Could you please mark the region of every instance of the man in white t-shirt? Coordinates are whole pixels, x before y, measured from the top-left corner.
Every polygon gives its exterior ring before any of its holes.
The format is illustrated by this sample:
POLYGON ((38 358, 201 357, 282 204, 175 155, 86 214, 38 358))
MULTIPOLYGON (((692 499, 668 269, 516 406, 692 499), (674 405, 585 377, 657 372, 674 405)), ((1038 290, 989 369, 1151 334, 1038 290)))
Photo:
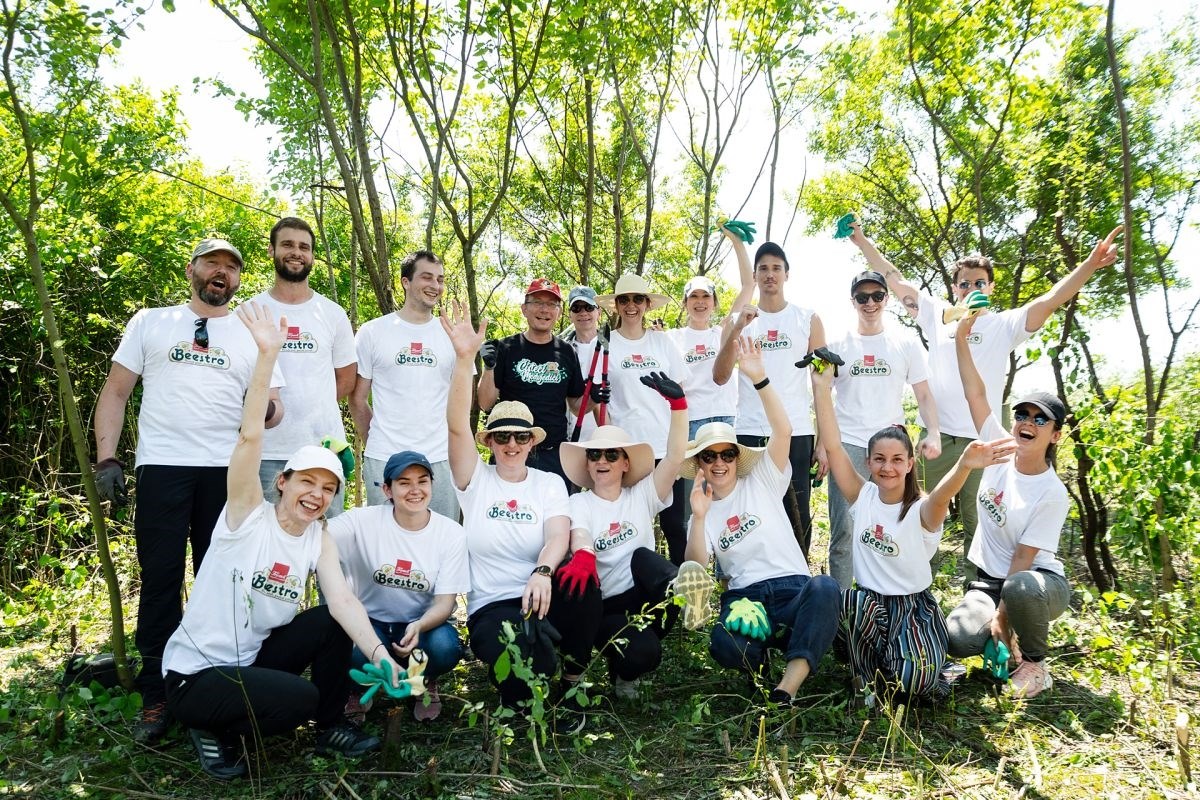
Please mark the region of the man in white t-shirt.
MULTIPOLYGON (((181 592, 184 580, 187 545, 191 543, 193 572, 198 572, 220 512, 226 501, 226 476, 229 459, 236 445, 244 398, 257 357, 257 347, 244 325, 229 312, 228 304, 239 287, 243 262, 240 252, 226 240, 204 239, 195 248, 185 270, 192 292, 185 305, 140 310, 128 324, 95 407, 94 428, 97 449, 96 480, 101 496, 119 507, 127 502, 122 464, 116 456, 129 398, 140 377, 143 389, 137 424, 136 472, 137 486, 134 528, 141 582, 135 642, 143 662, 135 683, 142 695, 143 712, 134 734, 136 741, 153 745, 168 729, 162 666, 163 649, 182 618, 181 592)), ((274 428, 283 417, 281 373, 274 371, 266 425, 274 428)))
MULTIPOLYGON (((777 243, 765 242, 757 250, 754 260, 754 278, 759 294, 759 305, 744 305, 732 324, 731 335, 724 339, 712 370, 715 383, 722 386, 731 378, 736 357, 735 337, 749 336, 761 347, 768 378, 783 401, 792 429, 790 456, 792 473, 785 505, 797 539, 806 557, 811 541, 810 479, 809 472, 814 456, 815 429, 812 421, 808 371, 795 368, 795 363, 817 348, 826 345, 823 323, 814 311, 788 302, 784 294, 784 286, 789 277, 790 269, 785 253, 777 243)), ((735 429, 740 443, 749 446, 764 446, 769 438, 769 425, 757 391, 749 379, 739 373, 739 387, 735 429)))
MULTIPOLYGON (((871 268, 881 273, 910 316, 915 318, 929 349, 930 386, 937 404, 942 444, 940 458, 923 460, 922 482, 927 489, 937 484, 954 466, 966 446, 978 436, 965 397, 959 373, 954 337, 958 322, 943 323, 942 313, 951 304, 931 295, 904 278, 863 233, 856 220, 850 239, 859 247, 871 268)), ((1109 248, 1119 228, 1068 275, 1058 281, 1049 291, 1017 309, 985 312, 974 324, 970 344, 972 356, 985 384, 990 408, 1002 409, 1010 352, 1042 327, 1054 311, 1072 299, 1098 270, 1115 262, 1115 248, 1109 248)), ((952 300, 959 302, 976 290, 990 297, 995 289, 993 264, 989 258, 979 255, 959 259, 951 273, 952 300)), ((981 473, 975 470, 957 496, 957 507, 964 532, 964 553, 969 552, 977 521, 976 501, 981 473)), ((974 579, 974 566, 968 560, 964 566, 968 581, 974 579)))
POLYGON ((455 357, 451 344, 434 312, 444 293, 444 267, 435 254, 421 249, 407 256, 401 263, 401 284, 406 297, 400 310, 362 324, 356 336, 358 378, 350 399, 351 412, 360 437, 365 437, 363 474, 369 505, 380 505, 387 501, 382 488, 384 466, 393 453, 409 450, 423 453, 433 465, 433 495, 429 509, 457 522, 460 513, 448 463, 448 431, 444 414, 455 357))
MULTIPOLYGON (((851 280, 851 302, 857 314, 856 328, 830 344, 829 349, 845 361, 834 380, 834 407, 844 450, 860 475, 868 475, 867 446, 872 436, 882 428, 905 425, 903 394, 905 385, 911 386, 928 431, 916 449, 927 458, 936 458, 940 451, 937 408, 928 384, 926 355, 916 336, 897 325, 885 325, 888 292, 884 277, 876 271, 864 271, 851 280)), ((828 493, 830 527, 829 572, 843 590, 851 588, 853 575, 852 537, 853 519, 844 496, 831 474, 828 493)), ((817 457, 824 462, 824 448, 819 443, 817 457)))
MULTIPOLYGON (((269 499, 276 497, 276 478, 292 454, 302 446, 319 444, 324 437, 345 441, 345 432, 338 402, 351 394, 357 373, 354 333, 346 313, 342 307, 313 290, 308 283, 314 260, 314 234, 308 222, 295 217, 284 217, 271 230, 268 254, 274 265, 276 276, 274 285, 253 299, 271 310, 274 318, 287 317, 288 331, 277 362, 287 384, 281 393, 289 413, 278 426, 266 431, 259 474, 265 496, 269 499)), ((344 488, 340 488, 325 514, 330 518, 340 514, 344 507, 344 488)))

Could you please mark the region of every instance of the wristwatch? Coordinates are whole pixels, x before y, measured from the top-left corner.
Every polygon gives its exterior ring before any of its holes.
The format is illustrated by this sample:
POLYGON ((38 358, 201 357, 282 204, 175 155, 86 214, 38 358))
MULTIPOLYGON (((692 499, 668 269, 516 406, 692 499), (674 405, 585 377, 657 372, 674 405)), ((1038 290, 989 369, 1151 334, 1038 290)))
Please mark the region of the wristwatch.
POLYGON ((532 570, 531 575, 541 575, 547 577, 551 577, 553 571, 551 567, 547 565, 538 565, 532 570))

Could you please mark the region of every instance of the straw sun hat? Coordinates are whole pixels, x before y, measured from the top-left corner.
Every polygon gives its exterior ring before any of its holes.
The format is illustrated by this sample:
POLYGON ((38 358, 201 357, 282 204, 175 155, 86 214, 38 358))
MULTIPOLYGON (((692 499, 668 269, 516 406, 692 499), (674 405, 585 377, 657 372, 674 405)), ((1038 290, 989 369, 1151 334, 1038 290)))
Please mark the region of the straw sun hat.
POLYGON ((597 295, 596 300, 600 307, 609 313, 616 313, 616 297, 623 295, 632 295, 641 294, 647 296, 650 301, 649 310, 657 309, 666 305, 670 299, 667 295, 655 292, 647 280, 642 276, 635 273, 625 273, 618 280, 612 294, 597 295))
POLYGON ((652 447, 648 443, 634 442, 626 431, 615 425, 599 426, 587 441, 577 442, 563 442, 560 446, 560 460, 563 470, 570 481, 581 488, 594 489, 594 483, 587 468, 586 450, 618 449, 625 451, 631 467, 622 477, 622 485, 628 487, 637 483, 650 474, 654 467, 654 459, 652 447))
POLYGON ((476 432, 475 438, 478 443, 487 446, 486 437, 494 432, 531 432, 533 436, 533 445, 539 444, 547 437, 544 429, 533 424, 533 417, 527 406, 523 403, 518 401, 501 401, 494 406, 489 415, 484 429, 476 432))
POLYGON ((714 445, 723 444, 732 444, 738 448, 738 457, 736 463, 736 474, 739 478, 749 474, 765 452, 765 447, 754 447, 738 444, 734 428, 726 423, 720 422, 711 422, 702 426, 697 432, 695 440, 688 443, 688 448, 685 453, 685 459, 680 469, 680 476, 690 479, 695 477, 699 469, 698 454, 714 445))

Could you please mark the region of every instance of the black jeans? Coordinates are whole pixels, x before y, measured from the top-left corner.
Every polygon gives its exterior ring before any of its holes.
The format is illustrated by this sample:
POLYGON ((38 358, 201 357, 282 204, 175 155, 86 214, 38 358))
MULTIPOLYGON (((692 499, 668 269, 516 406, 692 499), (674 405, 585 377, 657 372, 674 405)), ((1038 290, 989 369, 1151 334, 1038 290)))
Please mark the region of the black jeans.
MULTIPOLYGON (((810 546, 812 521, 810 505, 811 489, 811 481, 809 474, 814 452, 814 435, 809 435, 791 436, 789 459, 792 469, 790 486, 784 497, 784 505, 793 529, 795 537, 807 561, 810 546)), ((770 437, 737 435, 738 444, 756 447, 764 447, 768 442, 770 437)))
POLYGON ((210 667, 190 676, 172 672, 166 676, 166 696, 169 712, 186 727, 204 729, 224 738, 234 735, 263 737, 285 733, 312 719, 323 729, 340 722, 351 685, 348 674, 352 642, 330 614, 328 606, 318 606, 300 613, 289 623, 273 630, 263 644, 251 667, 210 667), (307 668, 311 668, 311 681, 299 676, 307 668))
POLYGON ((136 683, 146 705, 159 702, 165 698, 162 674, 162 655, 167 641, 178 626, 182 617, 181 594, 185 577, 187 544, 191 543, 193 572, 198 573, 216 522, 227 498, 227 467, 201 467, 142 465, 136 471, 137 488, 134 529, 141 580, 135 641, 143 662, 136 683))
MULTIPOLYGON (((677 566, 683 563, 687 540, 685 513, 685 480, 677 477, 672 486, 672 494, 671 505, 659 512, 658 520, 660 529, 667 544, 669 558, 672 563, 677 566)), ((655 459, 656 466, 662 459, 655 459)))
POLYGON ((604 599, 602 616, 595 642, 606 659, 610 674, 623 680, 633 680, 656 669, 662 658, 661 641, 673 627, 680 613, 680 607, 672 603, 653 614, 651 623, 642 629, 630 624, 631 619, 641 614, 644 609, 660 605, 665 600, 669 583, 677 576, 678 568, 658 553, 646 548, 638 548, 633 555, 629 566, 635 585, 623 593, 604 599))

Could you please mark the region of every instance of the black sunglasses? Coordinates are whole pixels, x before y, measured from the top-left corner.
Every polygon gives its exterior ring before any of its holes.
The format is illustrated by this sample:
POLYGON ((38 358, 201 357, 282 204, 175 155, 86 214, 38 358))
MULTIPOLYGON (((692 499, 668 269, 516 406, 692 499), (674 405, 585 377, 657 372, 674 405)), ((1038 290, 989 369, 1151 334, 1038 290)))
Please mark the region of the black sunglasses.
MULTIPOLYGON (((989 281, 982 279, 977 279, 973 284, 974 289, 981 290, 988 285, 989 281)), ((968 281, 961 281, 956 285, 962 290, 967 290, 972 288, 972 283, 968 281)))
POLYGON ((623 451, 618 449, 610 448, 605 450, 595 449, 588 449, 585 451, 587 460, 593 462, 599 462, 602 457, 609 463, 615 463, 624 455, 623 451))
POLYGON ((207 328, 208 318, 200 318, 195 321, 195 330, 193 340, 193 346, 199 350, 207 350, 209 345, 209 336, 207 328))
POLYGON ((727 449, 719 452, 707 449, 700 452, 697 456, 700 461, 705 464, 712 464, 719 458, 726 463, 733 463, 738 458, 739 450, 735 447, 731 447, 727 449))
POLYGON ((648 296, 643 294, 634 294, 632 295, 620 295, 616 297, 616 303, 619 305, 625 305, 631 302, 638 305, 649 302, 648 296))
MULTIPOLYGON (((1033 423, 1039 428, 1051 423, 1053 421, 1041 413, 1032 414, 1033 423)), ((1025 410, 1016 410, 1014 413, 1014 419, 1018 422, 1025 422, 1030 420, 1031 416, 1030 412, 1025 410)))
POLYGON ((595 310, 595 307, 583 302, 576 302, 570 306, 570 313, 583 313, 595 310))
POLYGON ((869 301, 873 301, 876 303, 881 303, 885 300, 887 295, 886 291, 880 290, 870 293, 858 293, 854 295, 855 301, 860 305, 864 305, 869 301))
POLYGON ((499 431, 490 433, 490 436, 494 442, 501 445, 508 444, 511 440, 515 440, 517 444, 526 444, 533 440, 533 433, 528 431, 513 432, 509 431, 499 431))

